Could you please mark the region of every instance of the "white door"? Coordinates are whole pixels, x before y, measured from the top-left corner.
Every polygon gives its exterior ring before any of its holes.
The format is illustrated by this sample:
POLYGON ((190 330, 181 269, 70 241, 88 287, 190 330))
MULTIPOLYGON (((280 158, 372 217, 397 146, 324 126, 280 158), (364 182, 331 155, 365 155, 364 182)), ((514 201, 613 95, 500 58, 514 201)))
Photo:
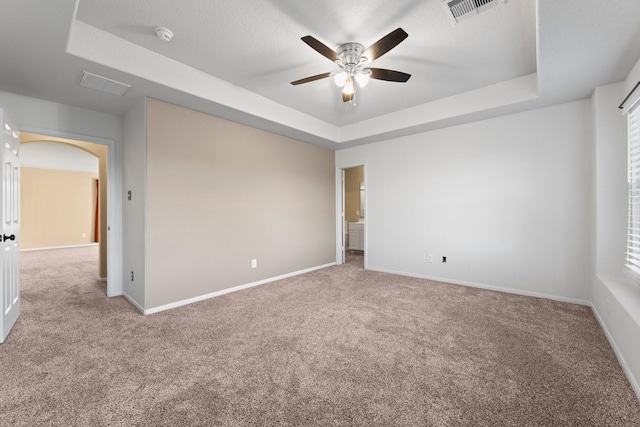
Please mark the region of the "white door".
POLYGON ((0 108, 0 122, 2 126, 2 148, 0 158, 2 167, 0 187, 1 189, 0 206, 2 222, 0 233, 0 285, 1 291, 0 300, 2 311, 0 319, 0 343, 4 342, 19 316, 20 306, 19 283, 19 238, 20 234, 19 219, 20 195, 19 132, 9 121, 4 111, 0 108))

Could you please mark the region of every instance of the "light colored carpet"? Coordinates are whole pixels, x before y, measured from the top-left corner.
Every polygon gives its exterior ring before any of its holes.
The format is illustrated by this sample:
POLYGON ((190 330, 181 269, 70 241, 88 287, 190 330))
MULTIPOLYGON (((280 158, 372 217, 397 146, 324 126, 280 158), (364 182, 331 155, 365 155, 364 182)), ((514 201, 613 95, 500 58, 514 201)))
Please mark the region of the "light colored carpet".
POLYGON ((149 316, 140 315, 124 298, 105 298, 105 286, 96 282, 96 247, 22 253, 22 315, 6 343, 0 346, 0 426, 71 425, 214 425, 519 426, 640 426, 640 405, 603 334, 588 307, 366 271, 362 270, 362 255, 350 254, 348 263, 149 316))

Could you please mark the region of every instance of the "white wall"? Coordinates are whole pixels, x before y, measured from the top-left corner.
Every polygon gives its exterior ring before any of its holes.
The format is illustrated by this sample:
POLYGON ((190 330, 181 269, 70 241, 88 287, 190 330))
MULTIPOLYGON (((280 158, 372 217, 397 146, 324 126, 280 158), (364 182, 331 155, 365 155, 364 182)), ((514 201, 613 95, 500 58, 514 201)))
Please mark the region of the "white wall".
POLYGON ((124 275, 123 279, 124 295, 141 310, 145 310, 146 298, 145 286, 146 280, 146 141, 146 100, 142 100, 133 107, 126 115, 124 119, 124 188, 123 214, 124 220, 124 275), (128 198, 129 190, 132 195, 130 202, 128 198), (134 279, 131 278, 131 272, 134 272, 134 279))
POLYGON ((503 289, 518 293, 548 296, 557 299, 588 303, 589 293, 587 270, 591 253, 590 242, 592 191, 590 180, 592 161, 592 133, 589 101, 581 101, 338 151, 336 155, 336 167, 366 163, 367 197, 366 268, 464 284, 503 289), (426 263, 427 254, 434 254, 436 263, 426 263), (447 256, 447 264, 440 262, 442 256, 447 256))
MULTIPOLYGON (((618 83, 596 89, 592 100, 595 128, 595 203, 594 240, 595 274, 592 280, 591 299, 594 312, 608 337, 636 393, 640 399, 640 285, 629 278, 624 271, 624 259, 626 248, 627 206, 627 120, 617 107, 635 83, 629 84, 618 83)), ((631 73, 629 79, 637 79, 636 73, 631 73)))
POLYGON ((122 119, 115 116, 24 96, 8 92, 0 91, 0 107, 5 108, 8 114, 21 130, 53 136, 75 139, 98 143, 111 144, 109 151, 109 210, 111 215, 108 220, 109 224, 109 246, 108 263, 109 279, 107 290, 109 297, 122 294, 122 192, 122 119))
POLYGON ((122 118, 111 115, 34 98, 8 92, 0 91, 0 103, 7 111, 15 123, 23 130, 38 133, 47 133, 44 131, 51 131, 57 133, 69 133, 87 137, 86 141, 93 142, 95 138, 112 140, 117 141, 117 145, 121 145, 122 135, 122 118))
POLYGON ((595 89, 592 99, 594 109, 595 153, 595 231, 594 238, 596 262, 595 267, 596 274, 609 277, 623 277, 623 264, 626 248, 627 208, 627 128, 626 115, 622 115, 617 107, 624 97, 623 84, 618 83, 595 89))
POLYGON ((634 88, 640 81, 640 58, 627 76, 624 82, 624 87, 622 97, 618 100, 616 105, 620 104, 627 96, 629 93, 629 97, 627 98, 623 107, 624 112, 627 112, 629 108, 637 103, 640 98, 640 87, 636 88, 636 89, 632 94, 631 92, 634 88))

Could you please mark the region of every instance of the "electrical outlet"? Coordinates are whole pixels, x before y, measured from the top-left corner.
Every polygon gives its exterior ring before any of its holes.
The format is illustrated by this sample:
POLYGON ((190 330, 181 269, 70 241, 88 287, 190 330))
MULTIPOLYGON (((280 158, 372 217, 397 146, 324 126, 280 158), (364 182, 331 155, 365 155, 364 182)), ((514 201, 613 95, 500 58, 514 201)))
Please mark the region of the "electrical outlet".
POLYGON ((447 258, 448 257, 444 256, 442 258, 442 263, 446 263, 447 262, 447 258))
POLYGON ((605 314, 606 318, 610 318, 611 312, 611 306, 609 297, 606 297, 605 306, 605 314))
POLYGON ((257 266, 257 259, 252 259, 251 263, 251 267, 254 268, 258 267, 257 266))
POLYGON ((434 259, 432 254, 428 254, 427 257, 427 262, 429 263, 433 263, 433 259, 434 259))
POLYGON ((86 238, 87 236, 87 234, 86 233, 82 233, 82 238, 86 238))

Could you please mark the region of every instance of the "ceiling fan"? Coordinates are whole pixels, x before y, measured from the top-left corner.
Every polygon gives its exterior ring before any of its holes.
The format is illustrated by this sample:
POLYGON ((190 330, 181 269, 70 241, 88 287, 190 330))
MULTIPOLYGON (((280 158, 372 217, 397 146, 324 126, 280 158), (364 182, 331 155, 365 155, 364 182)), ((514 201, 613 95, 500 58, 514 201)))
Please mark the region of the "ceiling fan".
POLYGON ((355 106, 355 81, 361 87, 365 86, 370 78, 394 82, 405 82, 409 80, 410 74, 392 70, 366 67, 366 65, 388 52, 409 36, 402 28, 398 28, 376 42, 365 50, 364 46, 359 43, 352 42, 343 44, 335 51, 313 37, 308 35, 301 38, 304 42, 319 53, 338 65, 339 70, 316 75, 291 82, 293 86, 329 77, 334 77, 335 83, 342 88, 342 100, 355 106))

